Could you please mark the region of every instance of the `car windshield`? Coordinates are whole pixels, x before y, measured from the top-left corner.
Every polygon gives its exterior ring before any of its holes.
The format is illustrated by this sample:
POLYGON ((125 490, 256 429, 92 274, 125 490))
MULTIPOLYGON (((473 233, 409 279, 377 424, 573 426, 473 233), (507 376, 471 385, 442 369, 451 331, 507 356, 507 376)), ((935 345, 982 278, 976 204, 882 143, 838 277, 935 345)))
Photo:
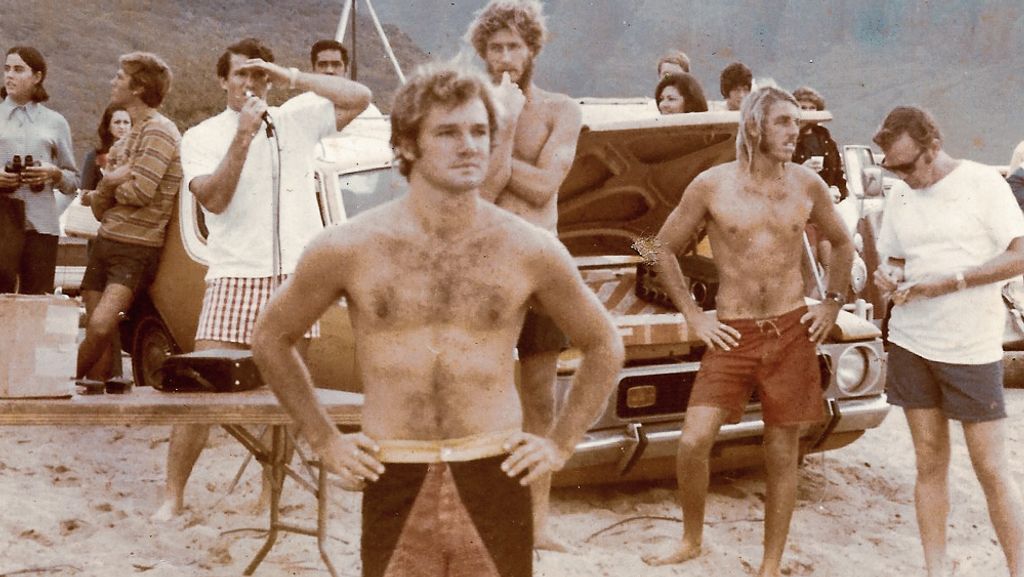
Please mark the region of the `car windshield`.
POLYGON ((386 202, 400 197, 406 190, 407 182, 398 172, 396 168, 379 168, 360 172, 339 174, 337 184, 342 196, 346 217, 351 218, 363 212, 386 202))

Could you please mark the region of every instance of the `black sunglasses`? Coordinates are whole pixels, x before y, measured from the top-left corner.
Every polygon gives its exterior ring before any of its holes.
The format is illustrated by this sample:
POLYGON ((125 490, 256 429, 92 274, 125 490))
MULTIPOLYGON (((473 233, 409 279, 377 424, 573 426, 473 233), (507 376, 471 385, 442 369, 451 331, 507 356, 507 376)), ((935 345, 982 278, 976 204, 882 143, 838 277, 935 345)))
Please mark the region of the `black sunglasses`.
POLYGON ((884 159, 881 166, 886 170, 894 173, 905 174, 912 172, 917 162, 927 149, 921 148, 916 156, 910 161, 895 165, 887 165, 884 159))

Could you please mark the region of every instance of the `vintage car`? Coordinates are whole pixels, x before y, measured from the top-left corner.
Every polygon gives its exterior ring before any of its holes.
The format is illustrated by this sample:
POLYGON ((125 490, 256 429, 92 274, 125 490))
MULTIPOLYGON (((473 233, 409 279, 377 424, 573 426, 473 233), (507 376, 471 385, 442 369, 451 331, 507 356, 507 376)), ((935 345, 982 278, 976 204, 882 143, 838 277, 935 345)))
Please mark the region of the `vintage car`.
MULTIPOLYGON (((683 317, 654 297, 644 282, 644 267, 632 245, 655 234, 691 179, 706 168, 733 159, 738 113, 720 112, 659 117, 652 108, 630 101, 590 101, 584 104, 584 126, 580 134, 576 159, 559 193, 560 237, 577 258, 581 273, 615 318, 629 357, 605 411, 596 421, 556 483, 571 484, 672 475, 675 450, 688 399, 704 346, 690 337, 683 317)), ((179 198, 156 280, 123 324, 122 344, 131 354, 136 383, 149 386, 159 377, 158 369, 168 354, 191 350, 203 294, 207 255, 203 219, 194 197, 185 191, 179 198)), ((828 418, 804 430, 802 448, 806 453, 845 445, 881 422, 889 410, 883 396, 884 356, 879 330, 869 321, 844 311, 828 343, 820 348, 822 401, 828 418)), ((364 210, 402 195, 406 183, 393 167, 386 118, 356 120, 340 136, 324 140, 316 171, 316 194, 325 226, 340 223, 364 210)), ((362 390, 354 364, 352 331, 343 299, 321 318, 322 338, 314 340, 308 357, 316 385, 356 391, 362 390)), ((756 397, 740 423, 723 427, 715 454, 715 466, 749 465, 759 460, 763 426, 756 397)), ((708 315, 713 313, 714 269, 705 246, 695 268, 687 266, 708 315)), ((571 349, 562 356, 558 385, 563 392, 572 377, 577 354, 571 349)))

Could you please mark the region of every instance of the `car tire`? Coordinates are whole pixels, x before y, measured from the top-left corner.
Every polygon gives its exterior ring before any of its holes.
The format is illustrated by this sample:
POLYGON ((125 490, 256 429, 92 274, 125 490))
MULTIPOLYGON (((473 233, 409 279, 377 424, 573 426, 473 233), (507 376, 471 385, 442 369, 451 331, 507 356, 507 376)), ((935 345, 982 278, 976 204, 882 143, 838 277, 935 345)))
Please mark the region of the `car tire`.
POLYGON ((160 317, 154 313, 147 313, 138 322, 132 338, 131 356, 132 369, 136 386, 151 386, 160 379, 159 371, 167 357, 182 352, 179 348, 160 317))

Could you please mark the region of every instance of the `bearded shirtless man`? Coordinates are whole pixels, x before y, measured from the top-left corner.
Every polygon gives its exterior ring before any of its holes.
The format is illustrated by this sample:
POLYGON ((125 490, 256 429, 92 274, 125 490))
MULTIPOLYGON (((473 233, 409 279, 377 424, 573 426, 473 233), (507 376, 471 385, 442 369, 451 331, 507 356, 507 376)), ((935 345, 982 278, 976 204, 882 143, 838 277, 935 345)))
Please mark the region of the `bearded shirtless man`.
MULTIPOLYGON (((532 82, 534 62, 543 47, 547 35, 541 2, 535 0, 493 0, 478 13, 466 36, 486 66, 504 111, 495 139, 495 149, 481 196, 557 236, 557 193, 572 164, 581 124, 581 113, 578 105, 567 96, 542 90, 532 82)), ((524 426, 526 431, 540 435, 549 430, 554 418, 556 376, 558 355, 569 344, 547 312, 533 302, 517 344, 524 402, 524 426)), ((533 485, 536 544, 538 548, 565 551, 567 546, 547 531, 550 487, 550 476, 533 485)))
POLYGON ((350 490, 363 490, 362 570, 367 577, 409 575, 531 576, 532 570, 532 518, 528 485, 562 467, 609 396, 622 363, 623 348, 610 317, 579 275, 568 252, 554 237, 478 196, 487 171, 494 118, 490 88, 482 77, 452 68, 421 70, 396 96, 392 114, 392 140, 401 172, 409 178, 408 195, 320 233, 258 321, 252 346, 262 373, 323 462, 350 490), (530 301, 537 300, 583 352, 584 358, 564 406, 552 428, 543 436, 523 432, 522 402, 514 381, 514 346, 530 301), (295 347, 308 327, 343 295, 346 299, 357 345, 357 362, 364 385, 363 432, 341 436, 316 401, 309 373, 295 347))
POLYGON ((689 560, 700 555, 711 448, 723 422, 738 422, 755 386, 764 411, 767 478, 764 549, 759 576, 778 576, 796 496, 799 430, 802 424, 819 421, 824 417, 815 348, 834 325, 849 278, 853 252, 852 241, 835 211, 824 182, 810 170, 790 162, 799 133, 799 107, 790 94, 776 88, 763 88, 749 95, 742 106, 736 161, 714 167, 696 177, 658 234, 656 268, 672 300, 685 317, 689 330, 708 345, 688 406, 677 456, 677 471, 684 526, 681 548, 666 556, 647 558, 648 563, 659 565, 689 560), (686 248, 702 225, 706 227, 720 278, 717 300, 717 317, 703 314, 687 289, 675 256, 686 248), (833 245, 829 291, 824 303, 805 306, 802 270, 804 228, 812 222, 833 245))

